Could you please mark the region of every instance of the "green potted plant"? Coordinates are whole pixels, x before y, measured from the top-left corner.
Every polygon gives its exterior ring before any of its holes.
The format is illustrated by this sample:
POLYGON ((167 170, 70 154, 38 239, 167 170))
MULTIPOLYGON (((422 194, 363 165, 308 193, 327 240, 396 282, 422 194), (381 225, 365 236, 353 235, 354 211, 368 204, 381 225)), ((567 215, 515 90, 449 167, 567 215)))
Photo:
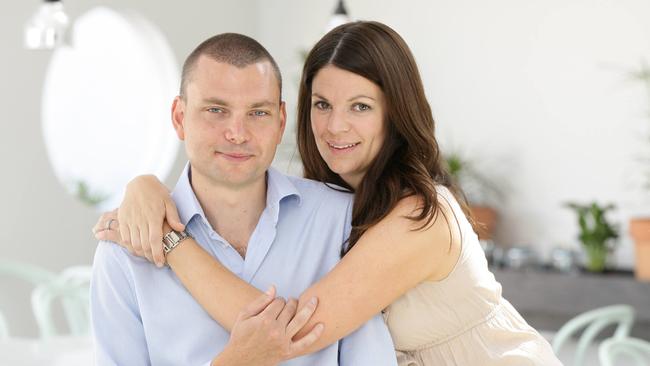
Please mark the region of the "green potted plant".
MULTIPOLYGON (((631 237, 635 243, 635 274, 637 279, 644 281, 650 281, 650 217, 646 216, 644 217, 634 217, 630 219, 629 228, 631 237)), ((632 78, 643 83, 648 97, 650 97, 650 68, 647 63, 643 62, 640 69, 631 73, 632 78)), ((643 187, 646 191, 650 191, 650 158, 646 157, 640 160, 644 171, 644 178, 643 187)), ((646 136, 649 143, 650 141, 650 136, 646 136)))
POLYGON ((606 219, 606 213, 616 207, 612 204, 601 206, 595 202, 589 204, 567 203, 565 206, 571 209, 577 214, 580 232, 578 238, 582 245, 586 258, 585 267, 588 271, 595 272, 601 272, 605 270, 608 256, 614 249, 618 235, 618 229, 606 219))
POLYGON ((444 156, 448 171, 457 186, 461 188, 467 197, 472 215, 477 225, 477 233, 480 240, 492 240, 494 233, 498 217, 494 204, 503 198, 502 192, 498 185, 475 168, 471 161, 457 152, 453 152, 444 156))

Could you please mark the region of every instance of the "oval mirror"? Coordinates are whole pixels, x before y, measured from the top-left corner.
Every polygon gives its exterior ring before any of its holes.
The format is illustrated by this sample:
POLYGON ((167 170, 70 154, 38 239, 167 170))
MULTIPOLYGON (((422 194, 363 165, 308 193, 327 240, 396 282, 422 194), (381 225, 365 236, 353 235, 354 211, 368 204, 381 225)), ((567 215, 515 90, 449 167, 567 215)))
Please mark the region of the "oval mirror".
POLYGON ((179 143, 170 122, 170 107, 179 85, 179 71, 172 52, 163 35, 150 23, 143 18, 134 14, 121 12, 104 7, 97 7, 87 12, 76 20, 70 36, 72 45, 60 47, 54 51, 47 70, 43 91, 42 110, 43 133, 47 151, 56 175, 69 192, 87 204, 101 210, 117 207, 127 182, 136 175, 147 173, 155 174, 162 180, 167 176, 175 160, 179 143))

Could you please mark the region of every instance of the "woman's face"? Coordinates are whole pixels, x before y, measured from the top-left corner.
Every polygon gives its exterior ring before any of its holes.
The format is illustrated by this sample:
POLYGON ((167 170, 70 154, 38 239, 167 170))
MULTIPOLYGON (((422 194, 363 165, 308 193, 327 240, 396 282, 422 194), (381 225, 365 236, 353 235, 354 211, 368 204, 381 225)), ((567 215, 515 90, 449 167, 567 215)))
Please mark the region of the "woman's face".
POLYGON ((364 77, 328 64, 318 71, 312 82, 311 109, 311 125, 319 152, 332 171, 338 174, 353 188, 357 188, 371 163, 381 148, 385 137, 384 119, 386 108, 384 94, 378 86, 364 77))

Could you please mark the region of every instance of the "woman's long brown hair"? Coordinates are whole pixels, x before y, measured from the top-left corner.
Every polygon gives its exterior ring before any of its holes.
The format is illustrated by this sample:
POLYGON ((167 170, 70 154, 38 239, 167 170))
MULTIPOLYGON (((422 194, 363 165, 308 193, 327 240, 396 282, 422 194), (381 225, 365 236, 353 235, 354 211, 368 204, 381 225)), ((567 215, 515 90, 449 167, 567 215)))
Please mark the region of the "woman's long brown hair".
POLYGON ((352 229, 348 245, 343 247, 342 254, 347 253, 356 243, 366 230, 380 221, 405 197, 415 195, 421 199, 422 205, 419 213, 408 218, 423 223, 421 229, 432 223, 439 211, 438 198, 435 185, 442 185, 449 188, 460 204, 467 217, 472 219, 462 192, 454 185, 444 165, 434 133, 434 122, 415 60, 405 41, 391 28, 381 23, 372 21, 360 21, 342 25, 329 32, 315 45, 308 55, 304 67, 300 85, 298 105, 297 142, 306 178, 334 184, 356 192, 352 216, 352 229), (310 121, 311 107, 312 82, 316 74, 326 65, 332 65, 364 77, 378 85, 385 95, 386 113, 384 119, 386 135, 384 143, 356 190, 351 187, 337 174, 330 170, 317 148, 310 121))

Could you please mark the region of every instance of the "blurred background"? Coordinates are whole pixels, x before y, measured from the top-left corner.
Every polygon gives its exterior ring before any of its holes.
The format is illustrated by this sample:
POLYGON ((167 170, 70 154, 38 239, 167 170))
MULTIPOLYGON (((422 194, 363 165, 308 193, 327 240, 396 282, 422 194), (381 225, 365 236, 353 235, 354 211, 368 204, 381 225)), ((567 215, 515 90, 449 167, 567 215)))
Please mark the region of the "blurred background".
MULTIPOLYGON (((559 329, 577 315, 601 308, 568 328, 572 331, 599 319, 605 329, 588 348, 586 364, 599 364, 596 346, 612 335, 650 341, 650 150, 650 2, 639 0, 552 0, 540 1, 416 0, 404 2, 384 0, 313 0, 262 0, 164 2, 148 0, 81 0, 51 1, 29 0, 7 2, 0 16, 0 105, 4 111, 0 143, 2 208, 0 218, 0 334, 0 364, 29 364, 28 357, 56 364, 85 364, 90 350, 83 314, 88 274, 96 244, 90 231, 101 212, 118 206, 125 183, 137 174, 155 173, 172 188, 186 161, 185 153, 172 131, 169 109, 178 89, 180 64, 197 44, 216 33, 239 32, 259 40, 275 57, 283 73, 289 123, 274 164, 279 169, 300 176, 301 168, 295 147, 295 107, 302 62, 307 51, 332 26, 348 20, 378 20, 391 26, 406 40, 415 55, 436 122, 436 133, 450 169, 465 191, 478 221, 483 223, 482 242, 495 275, 504 287, 504 294, 531 324, 553 341, 559 329), (54 349, 70 349, 67 361, 54 349), (73 338, 65 347, 55 342, 73 338)), ((567 365, 580 364, 581 350, 572 336, 555 345, 567 365)))

